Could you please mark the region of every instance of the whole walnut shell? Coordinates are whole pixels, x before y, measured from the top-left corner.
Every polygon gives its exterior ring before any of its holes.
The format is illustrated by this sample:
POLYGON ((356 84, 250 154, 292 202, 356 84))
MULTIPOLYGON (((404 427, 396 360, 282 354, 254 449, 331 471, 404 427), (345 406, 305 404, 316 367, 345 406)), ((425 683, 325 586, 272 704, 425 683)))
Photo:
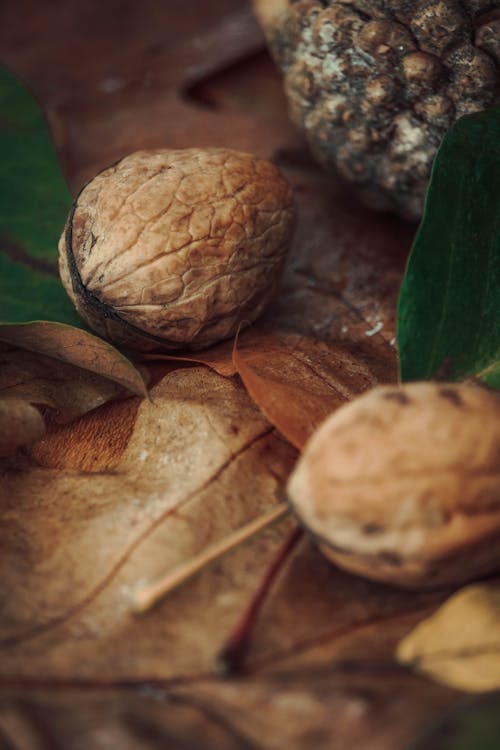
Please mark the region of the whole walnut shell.
POLYGON ((80 314, 97 333, 115 342, 136 350, 202 348, 233 335, 242 321, 252 321, 259 316, 272 297, 279 279, 293 231, 294 207, 292 191, 274 165, 253 155, 220 148, 193 149, 144 151, 132 154, 99 174, 83 189, 75 201, 59 244, 60 272, 65 287, 80 314))
POLYGON ((446 131, 460 116, 485 109, 497 102, 500 83, 500 3, 481 0, 254 0, 273 54, 284 75, 285 89, 292 119, 305 134, 312 150, 319 162, 354 184, 361 198, 375 208, 394 211, 407 218, 417 219, 421 216, 425 194, 435 153, 446 131))
POLYGON ((500 568, 500 395, 477 387, 452 384, 416 383, 397 387, 379 387, 340 409, 324 422, 310 440, 289 482, 288 491, 291 503, 298 516, 319 540, 322 551, 341 567, 369 578, 407 587, 432 587, 463 582, 500 568))

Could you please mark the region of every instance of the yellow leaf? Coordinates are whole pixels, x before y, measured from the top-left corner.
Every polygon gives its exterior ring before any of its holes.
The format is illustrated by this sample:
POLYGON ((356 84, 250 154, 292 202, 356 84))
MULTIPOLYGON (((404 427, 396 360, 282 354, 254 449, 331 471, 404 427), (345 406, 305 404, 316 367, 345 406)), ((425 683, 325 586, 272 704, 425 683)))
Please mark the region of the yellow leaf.
POLYGON ((470 692, 480 692, 500 689, 500 588, 489 585, 475 585, 466 587, 455 594, 429 618, 423 621, 399 643, 396 653, 399 662, 412 667, 439 682, 458 689, 470 692))

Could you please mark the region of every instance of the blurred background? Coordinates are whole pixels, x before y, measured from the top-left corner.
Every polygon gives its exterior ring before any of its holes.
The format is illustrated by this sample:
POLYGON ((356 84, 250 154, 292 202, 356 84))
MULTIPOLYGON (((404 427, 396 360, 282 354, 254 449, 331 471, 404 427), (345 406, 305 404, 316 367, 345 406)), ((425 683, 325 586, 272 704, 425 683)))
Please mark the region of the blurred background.
POLYGON ((265 48, 264 38, 253 15, 250 1, 234 0, 110 0, 104 3, 93 0, 4 0, 0 5, 0 58, 25 81, 43 105, 49 119, 71 189, 75 192, 96 172, 130 152, 139 148, 220 145, 253 151, 268 158, 287 141, 292 148, 300 142, 288 122, 279 76, 265 48))

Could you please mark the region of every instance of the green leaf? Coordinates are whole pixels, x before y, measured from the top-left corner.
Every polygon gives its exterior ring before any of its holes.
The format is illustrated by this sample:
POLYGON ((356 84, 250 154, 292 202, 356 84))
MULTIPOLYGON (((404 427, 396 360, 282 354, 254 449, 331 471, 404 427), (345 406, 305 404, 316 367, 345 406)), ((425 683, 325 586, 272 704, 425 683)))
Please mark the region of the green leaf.
POLYGON ((455 709, 429 730, 406 750, 498 750, 500 743, 500 693, 493 693, 472 701, 460 701, 455 709))
POLYGON ((500 388, 500 107, 462 118, 447 134, 437 154, 426 201, 424 215, 411 252, 399 300, 398 336, 401 380, 434 379, 463 380, 469 377, 479 378, 494 387, 500 388))
POLYGON ((57 158, 43 114, 31 95, 10 71, 0 65, 0 339, 69 362, 115 380, 136 393, 144 395, 146 391, 142 376, 124 356, 108 343, 87 331, 59 280, 57 244, 71 205, 71 197, 60 170, 57 158))

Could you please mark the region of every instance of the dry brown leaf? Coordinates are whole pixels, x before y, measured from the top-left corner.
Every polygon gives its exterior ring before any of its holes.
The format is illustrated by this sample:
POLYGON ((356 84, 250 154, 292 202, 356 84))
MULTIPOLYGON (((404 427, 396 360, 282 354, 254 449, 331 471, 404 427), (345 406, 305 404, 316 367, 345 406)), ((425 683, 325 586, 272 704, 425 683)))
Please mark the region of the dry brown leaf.
POLYGON ((372 673, 314 671, 249 678, 229 681, 203 680, 190 684, 169 685, 158 683, 98 686, 61 684, 55 689, 41 688, 29 690, 21 684, 11 689, 0 702, 0 736, 6 746, 32 750, 42 747, 72 750, 84 748, 132 750, 199 749, 210 750, 301 750, 308 747, 323 750, 358 748, 373 750, 402 750, 419 730, 422 720, 436 721, 447 708, 446 691, 436 685, 422 684, 422 680, 380 670, 372 673))
POLYGON ((141 396, 147 396, 147 387, 142 374, 123 356, 113 347, 105 341, 85 331, 62 324, 41 321, 22 325, 2 325, 0 331, 0 340, 16 347, 20 347, 94 373, 101 379, 106 378, 141 396))
POLYGON ((352 355, 347 345, 328 343, 292 332, 265 330, 252 330, 240 336, 235 344, 233 355, 234 364, 248 392, 269 420, 299 451, 316 428, 335 409, 360 393, 380 382, 377 376, 382 369, 378 362, 373 362, 372 367, 360 358, 352 355))
POLYGON ((0 456, 9 456, 15 454, 19 448, 30 445, 41 438, 45 432, 45 422, 38 409, 30 403, 22 399, 12 397, 0 398, 0 456))
MULTIPOLYGON (((215 657, 264 569, 290 527, 289 520, 237 550, 139 619, 130 612, 130 592, 276 503, 296 454, 263 418, 239 384, 202 367, 174 370, 152 389, 152 400, 140 402, 132 432, 98 474, 82 474, 75 462, 71 469, 50 470, 18 461, 4 462, 1 489, 3 556, 0 683, 8 702, 0 700, 0 725, 16 733, 32 729, 31 712, 47 705, 47 735, 62 738, 63 747, 73 747, 76 725, 71 717, 61 718, 65 706, 91 712, 81 730, 89 747, 98 747, 92 733, 99 725, 110 727, 111 740, 126 748, 135 736, 131 726, 150 719, 157 727, 159 747, 167 742, 169 728, 177 742, 185 731, 192 742, 204 731, 206 747, 246 747, 283 747, 300 748, 314 736, 319 748, 332 746, 331 710, 338 710, 344 717, 334 734, 345 747, 353 740, 380 748, 392 747, 426 716, 435 715, 451 698, 437 687, 432 699, 411 679, 402 679, 389 657, 401 632, 436 600, 436 595, 409 594, 350 577, 330 565, 308 540, 303 542, 281 578, 257 626, 248 663, 250 676, 238 681, 214 679, 215 657), (121 706, 118 713, 94 716, 94 696, 103 690, 138 685, 157 691, 162 711, 155 715, 153 703, 106 697, 121 706), (387 726, 404 704, 412 719, 395 732, 387 726), (178 704, 185 706, 193 725, 186 727, 178 704), (88 698, 78 698, 78 685, 92 691, 88 698), (21 707, 14 696, 24 696, 21 707), (63 696, 73 694, 69 705, 63 696)), ((85 461, 87 434, 73 438, 85 461)), ((92 416, 105 424, 109 417, 99 409, 92 416)))
POLYGON ((73 470, 81 472, 95 473, 112 470, 126 447, 135 423, 137 411, 141 402, 138 397, 132 397, 125 400, 109 402, 91 411, 76 422, 68 424, 60 424, 49 421, 46 435, 32 446, 29 452, 37 464, 46 468, 73 470))
POLYGON ((41 439, 45 432, 47 425, 66 424, 110 401, 128 397, 130 392, 114 381, 80 368, 43 355, 14 348, 0 342, 0 396, 3 405, 0 426, 2 441, 1 455, 14 455, 19 448, 30 446, 41 439))
POLYGON ((409 666, 443 684, 469 692, 482 692, 500 689, 500 587, 491 585, 474 585, 462 589, 445 602, 432 616, 420 623, 398 644, 397 653, 398 661, 409 666))
POLYGON ((275 433, 238 384, 203 368, 173 371, 151 390, 151 399, 139 404, 134 427, 120 457, 116 453, 99 473, 82 474, 75 465, 69 470, 55 470, 18 463, 4 465, 1 492, 3 538, 2 581, 11 593, 3 592, 0 673, 57 678, 130 676, 165 678, 211 670, 215 653, 279 537, 278 530, 271 530, 256 541, 251 553, 243 547, 229 560, 198 578, 140 621, 131 613, 131 591, 276 503, 296 453, 275 433), (139 632, 146 636, 140 646, 136 638, 139 632))
POLYGON ((233 344, 232 340, 228 340, 200 352, 192 352, 188 354, 167 354, 157 353, 147 354, 142 357, 144 362, 160 362, 158 361, 200 364, 206 365, 222 376, 230 377, 238 373, 232 361, 233 344))
POLYGON ((56 422, 63 423, 71 421, 111 400, 129 396, 129 391, 114 381, 77 367, 52 358, 20 349, 16 349, 0 344, 0 396, 6 398, 14 397, 51 409, 56 422))
POLYGON ((311 356, 312 349, 326 351, 327 347, 320 342, 310 342, 305 354, 299 348, 301 341, 296 334, 259 333, 239 337, 235 344, 233 355, 234 364, 249 394, 260 407, 265 415, 296 448, 301 450, 314 430, 334 409, 347 400, 346 394, 335 387, 334 371, 334 361, 327 361, 321 370, 311 356))

